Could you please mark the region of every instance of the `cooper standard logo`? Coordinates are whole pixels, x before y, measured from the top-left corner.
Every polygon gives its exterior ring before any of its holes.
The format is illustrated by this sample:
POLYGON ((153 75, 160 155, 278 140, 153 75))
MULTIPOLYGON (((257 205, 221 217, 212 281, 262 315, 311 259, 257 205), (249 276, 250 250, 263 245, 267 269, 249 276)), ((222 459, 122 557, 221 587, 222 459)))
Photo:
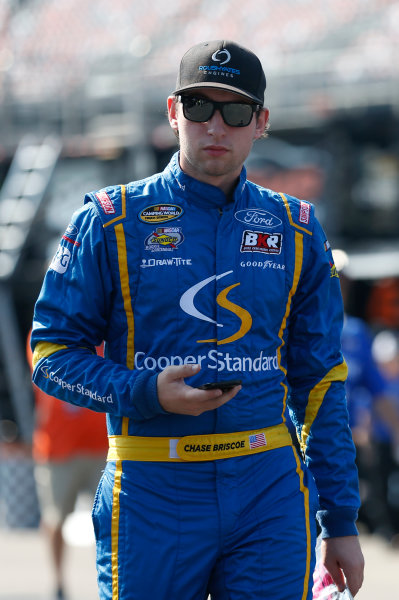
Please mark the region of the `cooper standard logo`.
POLYGON ((158 223, 166 222, 174 220, 178 218, 182 215, 184 211, 181 207, 177 205, 167 204, 159 204, 155 205, 152 205, 145 208, 138 214, 138 218, 143 222, 151 224, 158 223))

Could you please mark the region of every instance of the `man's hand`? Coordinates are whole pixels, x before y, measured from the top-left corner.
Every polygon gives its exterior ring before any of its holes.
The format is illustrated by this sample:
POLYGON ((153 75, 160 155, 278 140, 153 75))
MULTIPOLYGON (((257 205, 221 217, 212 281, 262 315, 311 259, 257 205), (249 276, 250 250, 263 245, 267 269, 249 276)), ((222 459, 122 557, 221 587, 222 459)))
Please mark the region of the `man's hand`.
POLYGON ((364 558, 361 550, 358 536, 349 536, 345 537, 326 538, 321 541, 321 558, 322 562, 331 575, 340 592, 347 586, 354 597, 357 594, 363 582, 364 572, 364 558))
POLYGON ((200 369, 200 365, 183 365, 181 366, 170 366, 164 369, 158 376, 157 383, 158 399, 161 405, 164 410, 171 413, 198 416, 206 411, 213 410, 221 406, 233 398, 240 390, 242 386, 236 386, 230 390, 224 393, 220 389, 210 390, 202 390, 190 386, 185 383, 184 379, 192 376, 198 373, 200 369))

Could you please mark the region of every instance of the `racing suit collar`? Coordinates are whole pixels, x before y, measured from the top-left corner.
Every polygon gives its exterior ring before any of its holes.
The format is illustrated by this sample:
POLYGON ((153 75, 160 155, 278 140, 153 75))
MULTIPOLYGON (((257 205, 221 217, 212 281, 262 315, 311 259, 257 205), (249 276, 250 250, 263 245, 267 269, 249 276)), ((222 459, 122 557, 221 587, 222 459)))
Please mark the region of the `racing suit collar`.
POLYGON ((246 170, 244 166, 242 169, 241 174, 233 195, 233 201, 229 202, 224 192, 217 187, 207 183, 202 182, 184 173, 180 167, 179 160, 179 152, 176 152, 165 170, 165 174, 174 188, 180 190, 188 201, 205 207, 212 208, 232 207, 241 196, 246 183, 246 170))

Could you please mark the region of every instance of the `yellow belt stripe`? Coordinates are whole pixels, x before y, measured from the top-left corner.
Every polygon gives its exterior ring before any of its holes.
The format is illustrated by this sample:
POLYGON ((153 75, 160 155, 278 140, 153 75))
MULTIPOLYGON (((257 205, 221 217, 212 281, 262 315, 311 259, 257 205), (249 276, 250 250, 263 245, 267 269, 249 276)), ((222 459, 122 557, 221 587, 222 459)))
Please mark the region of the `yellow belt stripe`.
POLYGON ((285 423, 275 426, 257 430, 229 433, 188 436, 181 438, 157 437, 122 436, 109 436, 109 448, 107 461, 118 461, 123 460, 165 462, 200 461, 208 461, 258 453, 292 444, 291 437, 285 423), (262 441, 264 435, 265 444, 254 447, 250 447, 250 436, 258 434, 262 441))

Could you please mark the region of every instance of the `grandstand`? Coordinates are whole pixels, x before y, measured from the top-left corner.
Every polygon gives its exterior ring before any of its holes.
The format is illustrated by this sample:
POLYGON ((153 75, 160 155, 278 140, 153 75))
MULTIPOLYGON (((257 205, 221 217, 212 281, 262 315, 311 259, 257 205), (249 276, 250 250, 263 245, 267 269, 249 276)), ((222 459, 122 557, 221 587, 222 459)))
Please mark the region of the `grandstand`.
POLYGON ((141 0, 0 0, 0 307, 2 318, 0 329, 0 422, 16 422, 15 438, 29 439, 31 401, 23 347, 44 269, 73 210, 79 206, 84 192, 112 183, 125 182, 162 168, 177 143, 165 119, 165 99, 173 89, 180 56, 193 44, 206 39, 229 38, 255 50, 263 62, 268 82, 266 101, 271 111, 271 138, 258 142, 248 167, 253 177, 262 178, 269 186, 313 201, 331 242, 357 254, 361 280, 379 278, 379 263, 363 253, 383 249, 385 273, 398 277, 399 213, 399 149, 398 145, 399 77, 399 4, 394 0, 283 0, 245 1, 245 6, 237 0, 154 0, 148 3, 141 0))
POLYGON ((265 67, 269 85, 268 98, 275 128, 314 126, 324 122, 338 111, 360 110, 372 106, 397 106, 399 74, 399 6, 394 0, 327 0, 319 4, 308 0, 284 0, 280 2, 245 2, 245 12, 239 0, 212 2, 208 0, 186 3, 181 0, 147 2, 120 0, 59 0, 55 3, 42 0, 1 1, 0 6, 0 56, 1 144, 3 153, 11 154, 22 132, 32 128, 36 131, 56 130, 72 147, 84 137, 87 150, 96 151, 101 143, 129 146, 140 141, 144 116, 144 137, 149 139, 155 125, 163 123, 164 99, 173 87, 178 62, 183 52, 192 44, 202 40, 229 37, 256 50, 265 67))

